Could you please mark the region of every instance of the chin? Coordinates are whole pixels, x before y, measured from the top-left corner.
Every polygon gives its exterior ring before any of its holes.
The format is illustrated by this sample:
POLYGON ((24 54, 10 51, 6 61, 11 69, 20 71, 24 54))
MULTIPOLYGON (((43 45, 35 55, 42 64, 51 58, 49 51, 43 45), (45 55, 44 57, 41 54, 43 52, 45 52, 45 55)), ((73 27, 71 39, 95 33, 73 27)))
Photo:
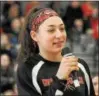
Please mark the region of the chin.
POLYGON ((63 48, 57 48, 53 51, 56 53, 57 53, 61 52, 63 48))

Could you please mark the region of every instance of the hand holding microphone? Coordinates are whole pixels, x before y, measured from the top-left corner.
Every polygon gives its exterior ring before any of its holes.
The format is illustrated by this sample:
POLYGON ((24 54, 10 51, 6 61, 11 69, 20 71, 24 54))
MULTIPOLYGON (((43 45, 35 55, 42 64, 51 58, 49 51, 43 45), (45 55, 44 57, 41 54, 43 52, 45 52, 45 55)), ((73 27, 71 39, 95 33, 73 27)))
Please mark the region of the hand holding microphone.
POLYGON ((57 73, 56 75, 59 79, 66 80, 67 80, 70 74, 72 73, 74 76, 73 75, 74 79, 73 77, 74 86, 76 87, 80 86, 78 79, 76 75, 77 71, 79 70, 78 63, 78 58, 71 53, 70 53, 69 49, 65 48, 66 49, 62 51, 64 51, 62 60, 57 73), (64 53, 65 53, 65 54, 64 55, 64 53))
POLYGON ((64 57, 63 58, 59 67, 58 71, 56 75, 59 79, 66 80, 67 80, 72 71, 79 70, 79 68, 77 64, 78 64, 78 58, 74 56, 69 56, 67 57, 68 56, 64 57))

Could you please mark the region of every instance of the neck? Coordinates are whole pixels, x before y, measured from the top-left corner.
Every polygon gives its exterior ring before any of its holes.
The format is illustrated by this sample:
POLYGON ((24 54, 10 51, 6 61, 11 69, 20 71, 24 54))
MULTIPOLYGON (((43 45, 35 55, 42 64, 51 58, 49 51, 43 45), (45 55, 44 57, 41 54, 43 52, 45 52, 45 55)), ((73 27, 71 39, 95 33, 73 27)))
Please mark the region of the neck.
POLYGON ((44 59, 55 62, 60 62, 62 59, 61 51, 60 53, 50 53, 52 52, 48 53, 43 53, 41 52, 39 53, 44 59))

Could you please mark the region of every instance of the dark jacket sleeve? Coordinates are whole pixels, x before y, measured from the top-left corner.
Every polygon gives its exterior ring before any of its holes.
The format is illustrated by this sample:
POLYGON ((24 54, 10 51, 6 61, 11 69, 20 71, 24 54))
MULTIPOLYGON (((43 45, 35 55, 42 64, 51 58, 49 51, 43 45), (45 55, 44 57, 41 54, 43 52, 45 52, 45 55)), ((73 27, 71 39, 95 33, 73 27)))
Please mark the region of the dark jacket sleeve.
MULTIPOLYGON (((49 89, 41 96, 55 96, 55 94, 57 90, 57 89, 64 93, 65 86, 66 82, 65 84, 64 81, 60 80, 55 76, 51 77, 53 78, 53 82, 50 86, 49 89)), ((59 95, 58 94, 58 96, 59 96, 59 95)))
POLYGON ((19 96, 55 96, 55 93, 58 88, 59 90, 63 91, 65 87, 66 86, 62 83, 64 82, 60 80, 55 76, 51 77, 53 78, 53 82, 50 86, 47 91, 42 93, 42 95, 38 92, 37 91, 35 87, 33 85, 32 81, 31 70, 30 70, 25 66, 22 65, 21 67, 18 67, 17 74, 17 82, 18 92, 19 96))
POLYGON ((79 60, 84 66, 89 76, 90 84, 90 96, 95 96, 95 93, 93 85, 91 76, 89 68, 87 64, 84 60, 80 59, 79 60))
MULTIPOLYGON (((17 77, 16 75, 16 80, 18 91, 18 95, 21 96, 40 96, 32 84, 32 83, 28 74, 29 74, 27 68, 25 66, 21 65, 20 67, 20 64, 17 70, 17 75, 16 73, 17 77)), ((31 75, 31 74, 30 73, 30 75, 31 75)))

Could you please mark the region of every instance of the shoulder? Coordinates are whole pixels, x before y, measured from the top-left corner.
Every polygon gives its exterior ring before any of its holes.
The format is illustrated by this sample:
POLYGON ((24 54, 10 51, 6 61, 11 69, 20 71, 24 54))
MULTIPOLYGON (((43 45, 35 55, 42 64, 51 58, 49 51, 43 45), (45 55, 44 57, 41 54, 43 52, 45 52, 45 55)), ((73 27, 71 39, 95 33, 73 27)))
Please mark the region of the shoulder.
POLYGON ((89 75, 90 73, 89 66, 88 65, 83 59, 79 58, 78 61, 85 69, 86 70, 89 75))
POLYGON ((23 70, 25 70, 22 72, 26 71, 30 71, 28 72, 32 71, 32 69, 35 65, 39 64, 37 63, 41 61, 41 58, 37 55, 33 56, 31 56, 26 59, 22 60, 24 61, 22 62, 18 65, 18 70, 19 72, 23 70))
POLYGON ((17 82, 22 82, 20 83, 27 82, 29 81, 27 79, 31 78, 32 74, 32 69, 35 63, 34 64, 34 60, 31 60, 31 57, 27 58, 27 59, 22 61, 22 63, 21 61, 19 65, 18 63, 17 73, 16 74, 17 78, 17 82))

